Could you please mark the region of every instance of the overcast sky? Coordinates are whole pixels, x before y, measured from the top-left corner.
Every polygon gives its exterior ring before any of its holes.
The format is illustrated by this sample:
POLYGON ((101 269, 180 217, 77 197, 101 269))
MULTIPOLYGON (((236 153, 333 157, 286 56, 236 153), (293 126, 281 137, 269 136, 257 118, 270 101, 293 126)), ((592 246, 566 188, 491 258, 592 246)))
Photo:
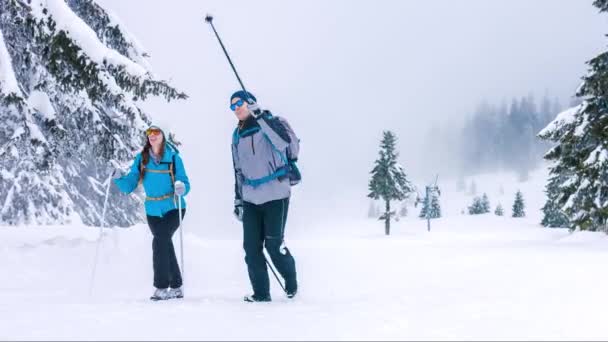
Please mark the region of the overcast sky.
POLYGON ((238 85, 213 35, 203 19, 207 11, 215 14, 215 23, 246 85, 258 98, 261 105, 288 119, 302 139, 301 166, 305 179, 296 191, 292 213, 294 225, 301 227, 332 212, 349 212, 351 206, 342 204, 342 198, 364 198, 367 192, 368 173, 376 156, 382 129, 393 129, 400 138, 401 159, 406 169, 424 170, 423 146, 420 139, 430 124, 465 117, 483 99, 497 102, 532 92, 540 96, 547 92, 566 102, 574 92, 586 70, 585 62, 606 48, 607 16, 598 13, 591 0, 553 0, 319 1, 235 1, 223 0, 201 1, 97 0, 106 8, 118 16, 149 52, 155 73, 191 95, 189 101, 167 104, 154 100, 144 105, 157 121, 171 121, 172 129, 184 143, 182 153, 193 184, 193 192, 190 199, 192 220, 206 220, 211 231, 238 226, 230 217, 233 179, 229 145, 235 120, 228 108, 228 98, 238 85))

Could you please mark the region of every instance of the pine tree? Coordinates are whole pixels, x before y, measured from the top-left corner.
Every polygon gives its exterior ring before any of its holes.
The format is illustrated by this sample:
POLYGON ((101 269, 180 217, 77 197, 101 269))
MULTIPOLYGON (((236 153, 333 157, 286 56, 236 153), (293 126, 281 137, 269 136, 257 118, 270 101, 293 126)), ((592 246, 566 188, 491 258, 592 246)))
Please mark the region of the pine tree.
POLYGON ((471 206, 468 207, 469 214, 472 215, 477 215, 484 214, 484 207, 482 199, 479 197, 475 197, 471 206))
POLYGON ((484 193, 482 199, 481 203, 482 207, 482 214, 489 213, 490 213, 491 207, 489 199, 486 193, 484 193))
POLYGON ((390 202, 395 200, 400 201, 407 199, 414 190, 412 185, 409 181, 402 166, 397 163, 398 154, 396 147, 397 138, 391 131, 384 131, 379 153, 379 158, 375 161, 375 165, 371 173, 372 177, 369 183, 369 197, 375 200, 382 199, 385 203, 385 211, 381 218, 385 223, 385 231, 386 235, 390 235, 390 219, 396 214, 391 211, 390 202))
POLYGON ((558 177, 552 176, 546 187, 547 200, 542 209, 544 215, 541 224, 546 227, 557 228, 570 228, 571 225, 566 214, 561 209, 559 202, 560 191, 559 186, 563 181, 558 177))
MULTIPOLYGON (((551 169, 551 180, 558 184, 551 184, 556 190, 557 207, 561 208, 575 229, 596 231, 608 229, 608 100, 608 52, 603 52, 588 62, 589 70, 577 92, 577 96, 583 100, 582 104, 562 113, 540 133, 541 138, 552 141, 557 144, 544 157, 555 163, 551 169)), ((608 12, 608 0, 596 0, 593 4, 603 12, 608 12)))
POLYGON ((499 203, 496 208, 495 211, 495 215, 498 216, 504 216, 504 210, 501 204, 499 203))
POLYGON ((518 218, 525 217, 525 205, 523 195, 520 190, 516 193, 516 197, 513 206, 513 215, 511 215, 515 218, 518 218))
POLYGON ((420 218, 426 219, 428 214, 428 218, 432 219, 441 218, 441 208, 439 200, 438 194, 432 191, 430 195, 430 200, 425 197, 421 211, 419 215, 419 219, 420 218))
MULTIPOLYGON (((8 225, 29 224, 57 224, 81 221, 90 225, 99 225, 110 161, 125 166, 130 164, 135 152, 141 148, 143 141, 143 131, 150 123, 150 117, 139 108, 138 101, 153 96, 161 96, 167 100, 182 99, 186 96, 152 74, 146 60, 147 56, 129 33, 92 0, 30 0, 0 0, 0 134, 0 221, 8 225)), ((144 220, 141 211, 141 196, 120 196, 113 186, 111 195, 113 205, 107 207, 106 222, 110 225, 127 226, 144 220)))

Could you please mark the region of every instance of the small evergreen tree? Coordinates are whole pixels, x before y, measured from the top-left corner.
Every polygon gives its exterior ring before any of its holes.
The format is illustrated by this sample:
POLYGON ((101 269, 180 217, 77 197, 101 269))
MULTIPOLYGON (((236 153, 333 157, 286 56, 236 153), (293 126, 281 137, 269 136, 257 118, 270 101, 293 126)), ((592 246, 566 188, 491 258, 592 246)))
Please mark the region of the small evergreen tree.
POLYGON ((495 215, 498 216, 504 216, 504 210, 501 204, 499 203, 496 208, 495 211, 495 215))
POLYGON ((482 199, 479 197, 475 197, 471 206, 467 207, 470 215, 475 215, 484 214, 484 207, 482 199))
POLYGON ((441 209, 439 200, 438 196, 435 192, 431 192, 430 201, 425 197, 421 211, 419 215, 420 218, 425 219, 427 218, 427 213, 431 219, 441 218, 441 209))
POLYGON ((382 199, 385 203, 385 211, 381 218, 385 223, 385 234, 390 236, 390 218, 395 215, 395 212, 391 211, 390 202, 395 200, 400 201, 407 199, 414 190, 412 185, 409 181, 402 166, 397 163, 398 154, 396 147, 397 137, 390 131, 384 131, 379 153, 379 158, 375 161, 375 165, 371 173, 372 177, 369 183, 369 197, 375 200, 382 199))
POLYGON ((525 217, 525 205, 523 195, 520 190, 516 193, 516 197, 513 206, 513 216, 514 218, 518 218, 525 217))
POLYGON ((482 199, 482 208, 483 214, 488 213, 490 213, 491 207, 489 200, 489 199, 486 193, 484 193, 482 199))

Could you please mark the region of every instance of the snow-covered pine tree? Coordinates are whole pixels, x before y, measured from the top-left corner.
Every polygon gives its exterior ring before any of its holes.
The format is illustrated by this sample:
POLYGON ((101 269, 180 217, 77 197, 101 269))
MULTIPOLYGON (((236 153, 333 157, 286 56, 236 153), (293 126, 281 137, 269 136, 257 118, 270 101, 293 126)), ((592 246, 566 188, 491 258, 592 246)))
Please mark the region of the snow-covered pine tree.
POLYGON ((482 208, 482 212, 483 214, 488 213, 490 213, 491 209, 491 205, 488 197, 486 193, 484 193, 482 197, 482 204, 481 202, 482 208))
POLYGON ((511 215, 515 218, 518 218, 525 217, 525 205, 523 195, 520 190, 516 193, 516 197, 513 206, 513 215, 511 215))
MULTIPOLYGON (((541 138, 555 142, 556 146, 547 153, 545 158, 555 163, 550 170, 553 182, 558 177, 558 184, 553 184, 557 190, 557 205, 566 214, 574 229, 597 231, 608 231, 608 71, 608 52, 603 52, 588 62, 589 70, 577 92, 577 96, 582 100, 582 104, 562 113, 539 134, 541 138)), ((593 4, 603 12, 608 12, 608 0, 596 0, 593 4)))
POLYGON ((477 215, 484 214, 484 207, 482 199, 479 197, 475 197, 472 204, 468 208, 469 214, 472 215, 477 215))
MULTIPOLYGON (((143 143, 143 131, 150 123, 149 116, 140 109, 138 103, 150 96, 162 96, 167 100, 182 99, 186 96, 155 76, 148 65, 145 52, 120 23, 92 0, 0 0, 0 146, 0 222, 11 225, 26 224, 56 224, 82 221, 90 225, 99 225, 110 161, 127 166, 143 143)), ((114 188, 111 193, 113 206, 108 206, 107 223, 111 225, 127 226, 143 220, 139 196, 118 196, 114 188)))
POLYGON ((542 209, 544 215, 541 224, 546 227, 555 228, 571 228, 571 224, 566 214, 561 209, 559 202, 560 191, 559 186, 564 181, 557 176, 551 176, 549 182, 546 187, 547 200, 542 209))
POLYGON ((427 210, 428 212, 429 218, 434 219, 441 217, 441 208, 438 194, 433 191, 430 196, 430 201, 427 201, 426 195, 423 201, 423 205, 420 213, 418 218, 427 219, 427 210))
POLYGON ((501 204, 499 203, 496 208, 494 213, 495 213, 496 216, 504 216, 504 210, 501 204))
POLYGON ((390 131, 384 131, 379 153, 379 158, 375 161, 375 165, 371 173, 372 177, 369 183, 369 197, 375 200, 383 199, 385 203, 385 212, 381 217, 385 222, 385 234, 390 236, 390 218, 394 215, 390 207, 390 202, 395 200, 400 201, 407 199, 414 190, 412 185, 409 181, 402 166, 397 162, 398 154, 396 147, 397 137, 390 131))

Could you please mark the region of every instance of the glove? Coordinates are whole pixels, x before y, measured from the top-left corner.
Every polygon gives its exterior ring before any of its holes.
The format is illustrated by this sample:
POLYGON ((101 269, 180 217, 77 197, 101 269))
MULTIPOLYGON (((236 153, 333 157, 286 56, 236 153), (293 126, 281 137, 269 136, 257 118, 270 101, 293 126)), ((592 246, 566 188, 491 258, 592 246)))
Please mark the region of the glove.
POLYGON ((186 191, 186 187, 184 183, 180 181, 176 181, 174 185, 175 190, 175 194, 180 197, 184 195, 186 191))
POLYGON ((243 220, 243 212, 244 212, 242 204, 236 204, 234 210, 234 215, 238 221, 242 222, 243 220))
POLYGON ((253 102, 253 101, 248 103, 248 107, 250 112, 252 116, 256 119, 261 116, 263 112, 261 109, 261 108, 257 102, 253 102))
POLYGON ((123 172, 120 168, 114 168, 113 172, 112 170, 112 175, 111 175, 114 180, 122 178, 123 172))

